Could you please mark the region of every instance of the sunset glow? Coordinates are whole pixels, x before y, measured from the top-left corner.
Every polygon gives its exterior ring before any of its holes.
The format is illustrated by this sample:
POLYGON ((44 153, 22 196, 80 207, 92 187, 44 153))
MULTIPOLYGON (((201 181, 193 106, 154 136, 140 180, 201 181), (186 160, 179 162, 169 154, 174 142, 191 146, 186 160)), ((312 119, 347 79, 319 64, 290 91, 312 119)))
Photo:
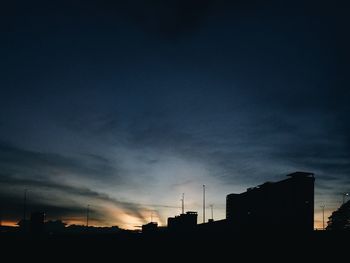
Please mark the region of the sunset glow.
POLYGON ((350 121, 350 99, 346 53, 348 26, 338 22, 347 19, 348 14, 338 14, 339 6, 306 1, 248 1, 182 0, 150 1, 144 0, 122 1, 67 1, 16 1, 4 1, 0 23, 3 28, 0 44, 0 88, 0 213, 2 224, 14 226, 22 219, 43 213, 46 221, 61 220, 69 225, 116 226, 125 229, 139 229, 144 223, 155 222, 160 226, 166 226, 169 218, 182 213, 182 198, 184 194, 184 211, 198 212, 197 224, 212 218, 216 221, 226 219, 226 195, 239 194, 263 183, 284 180, 286 175, 299 170, 314 173, 314 228, 322 229, 322 206, 326 227, 329 215, 350 199, 350 121), (203 205, 202 185, 207 187, 203 205))

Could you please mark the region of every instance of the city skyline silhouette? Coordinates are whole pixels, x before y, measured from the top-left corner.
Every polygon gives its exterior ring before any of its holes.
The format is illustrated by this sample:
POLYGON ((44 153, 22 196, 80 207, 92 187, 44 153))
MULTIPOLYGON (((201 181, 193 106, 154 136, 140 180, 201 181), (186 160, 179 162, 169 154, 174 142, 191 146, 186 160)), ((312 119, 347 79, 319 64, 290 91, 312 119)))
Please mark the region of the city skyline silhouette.
MULTIPOLYGON (((257 229, 295 229, 294 231, 308 232, 318 228, 314 226, 314 174, 307 172, 295 172, 287 175, 290 178, 277 182, 266 182, 255 187, 249 187, 246 192, 240 193, 231 193, 226 196, 226 217, 214 220, 212 209, 212 218, 205 220, 205 211, 214 205, 205 205, 204 186, 203 187, 203 195, 202 220, 198 216, 198 211, 194 212, 189 211, 185 212, 185 205, 184 192, 180 200, 182 205, 180 215, 175 215, 175 217, 168 217, 166 225, 161 224, 160 227, 166 227, 170 230, 179 228, 181 231, 183 225, 185 229, 193 227, 201 223, 204 225, 209 223, 212 228, 217 220, 221 225, 224 221, 231 224, 231 228, 242 231, 257 229), (302 207, 309 206, 308 209, 302 207)), ((68 224, 59 218, 47 220, 48 213, 42 209, 39 211, 27 211, 28 207, 27 198, 28 189, 24 189, 23 216, 14 224, 20 227, 24 231, 30 232, 32 228, 37 229, 32 232, 44 232, 44 224, 48 223, 61 228, 61 230, 67 226, 80 226, 82 231, 97 227, 89 224, 90 216, 90 205, 87 205, 85 217, 85 224, 68 224)), ((153 232, 157 231, 159 222, 153 218, 154 211, 150 211, 151 214, 149 222, 139 226, 133 226, 144 232, 153 232)), ((350 194, 344 193, 342 205, 346 203, 345 197, 350 194)), ((325 230, 324 219, 323 213, 323 221, 322 230, 325 230)), ((96 228, 104 230, 108 228, 104 227, 96 228)), ((9 226, 6 222, 4 225, 9 226)), ((112 226, 117 227, 119 230, 119 226, 112 226)))
POLYGON ((340 240, 348 240, 348 217, 350 197, 350 102, 348 49, 350 45, 348 5, 339 1, 296 0, 235 0, 135 0, 123 1, 101 0, 2 0, 0 8, 0 202, 0 238, 9 248, 18 249, 9 258, 29 252, 43 260, 44 251, 52 251, 49 262, 62 250, 63 262, 71 259, 63 251, 86 256, 96 253, 100 262, 108 254, 119 260, 129 247, 136 249, 125 258, 156 255, 164 251, 168 255, 202 255, 226 256, 234 261, 240 253, 248 259, 253 255, 276 256, 275 251, 284 251, 280 261, 305 252, 311 255, 326 253, 334 255, 347 245, 340 240))

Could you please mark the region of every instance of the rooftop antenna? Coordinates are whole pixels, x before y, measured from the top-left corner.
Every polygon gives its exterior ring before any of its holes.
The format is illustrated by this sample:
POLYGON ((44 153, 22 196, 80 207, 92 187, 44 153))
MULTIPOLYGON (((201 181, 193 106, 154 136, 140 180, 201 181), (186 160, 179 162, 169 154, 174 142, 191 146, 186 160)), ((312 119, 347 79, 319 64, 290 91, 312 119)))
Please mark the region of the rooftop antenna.
POLYGON ((203 223, 205 223, 205 185, 203 185, 203 223))
POLYGON ((320 207, 322 208, 322 230, 325 230, 325 226, 324 213, 325 205, 321 205, 320 207))
POLYGON ((182 200, 181 198, 182 204, 182 214, 184 214, 184 192, 182 195, 182 200))

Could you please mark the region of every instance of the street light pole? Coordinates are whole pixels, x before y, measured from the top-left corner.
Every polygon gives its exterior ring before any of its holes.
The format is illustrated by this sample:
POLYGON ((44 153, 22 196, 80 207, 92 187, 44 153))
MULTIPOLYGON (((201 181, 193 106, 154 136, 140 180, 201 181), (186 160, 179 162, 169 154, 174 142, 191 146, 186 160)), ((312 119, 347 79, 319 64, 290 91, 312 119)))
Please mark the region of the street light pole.
POLYGON ((184 197, 185 199, 184 194, 183 192, 181 201, 182 203, 182 214, 184 214, 184 197))
POLYGON ((205 185, 203 185, 203 225, 205 222, 205 185))
POLYGON ((323 225, 322 229, 325 230, 325 226, 324 215, 324 211, 325 205, 323 205, 321 206, 322 210, 322 227, 323 225))
POLYGON ((23 206, 23 224, 25 224, 26 218, 27 201, 27 189, 24 189, 24 193, 23 206))

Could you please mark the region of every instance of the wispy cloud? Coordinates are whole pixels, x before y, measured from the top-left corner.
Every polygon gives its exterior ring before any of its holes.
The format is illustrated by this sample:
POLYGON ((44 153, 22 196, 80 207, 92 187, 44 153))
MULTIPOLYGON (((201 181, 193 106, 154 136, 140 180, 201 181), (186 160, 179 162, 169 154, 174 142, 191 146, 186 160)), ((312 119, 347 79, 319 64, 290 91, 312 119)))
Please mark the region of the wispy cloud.
POLYGON ((60 184, 46 180, 18 179, 9 175, 1 174, 0 181, 0 187, 2 190, 1 201, 1 206, 4 214, 11 219, 19 219, 21 215, 23 204, 23 195, 24 189, 28 189, 29 203, 30 211, 44 211, 48 217, 52 219, 61 218, 79 218, 81 222, 84 222, 87 204, 93 203, 90 208, 95 218, 95 222, 106 222, 108 218, 113 222, 118 222, 124 224, 128 222, 121 222, 122 214, 127 214, 140 220, 145 223, 145 212, 151 209, 164 208, 177 208, 179 207, 159 204, 145 204, 119 200, 111 197, 107 194, 98 192, 87 188, 69 186, 71 185, 60 184), (120 218, 118 218, 118 214, 114 214, 115 218, 111 218, 110 211, 103 208, 110 204, 120 211, 120 218), (57 197, 55 201, 52 196, 57 197))

